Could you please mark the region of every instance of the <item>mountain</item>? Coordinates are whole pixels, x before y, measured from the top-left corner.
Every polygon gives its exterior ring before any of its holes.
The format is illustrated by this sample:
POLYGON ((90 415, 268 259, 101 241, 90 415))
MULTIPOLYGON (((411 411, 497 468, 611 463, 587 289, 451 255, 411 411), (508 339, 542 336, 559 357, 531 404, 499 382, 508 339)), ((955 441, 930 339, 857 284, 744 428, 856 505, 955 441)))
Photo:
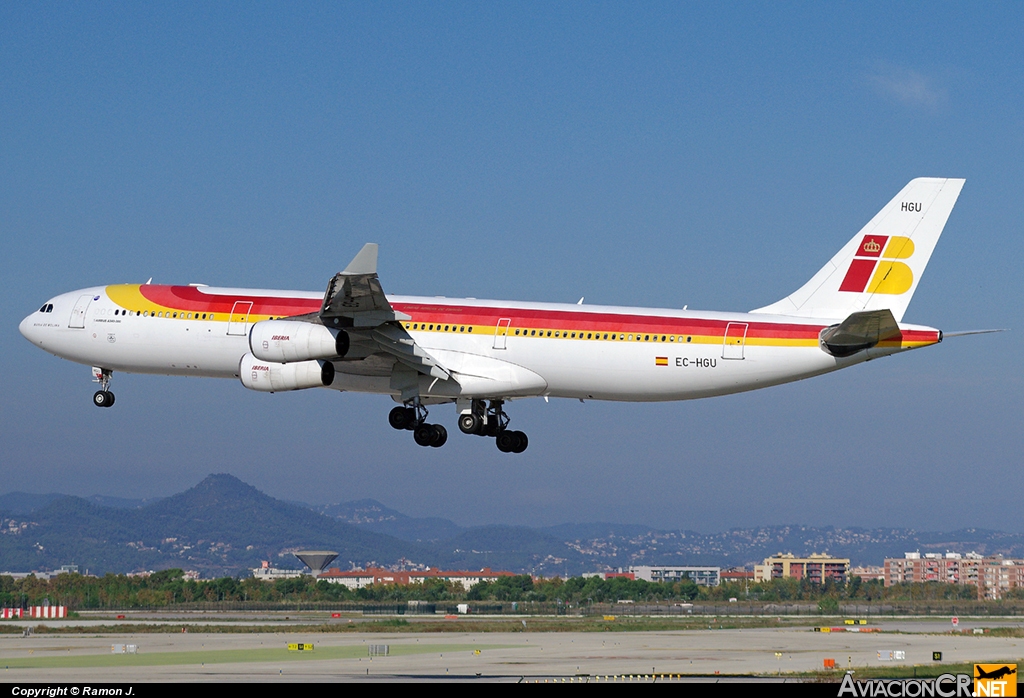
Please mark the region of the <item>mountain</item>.
POLYGON ((0 512, 11 514, 26 514, 42 508, 54 501, 68 496, 60 493, 37 494, 17 492, 0 495, 0 512))
MULTIPOLYGON (((69 496, 61 493, 37 494, 17 492, 0 495, 0 512, 11 514, 27 514, 42 508, 54 501, 69 496)), ((134 499, 106 496, 97 494, 83 499, 102 506, 127 509, 138 508, 160 500, 160 498, 134 499)))
POLYGON ((434 542, 446 540, 457 536, 466 529, 444 518, 414 518, 389 508, 373 499, 360 500, 323 506, 314 509, 325 515, 373 531, 413 542, 434 542))
POLYGON ((440 566, 450 569, 480 569, 485 567, 546 575, 571 573, 576 574, 590 570, 586 556, 560 540, 537 530, 525 527, 501 526, 483 526, 469 529, 452 539, 436 545, 435 550, 440 566))
POLYGON ((0 551, 0 568, 9 570, 52 569, 72 561, 94 573, 185 567, 211 575, 238 574, 260 565, 261 560, 272 560, 277 566, 298 568, 299 564, 290 553, 305 548, 330 549, 340 552, 335 564, 345 568, 375 564, 396 564, 401 560, 424 560, 430 551, 398 539, 357 528, 303 508, 274 499, 230 475, 211 475, 189 490, 141 508, 128 510, 100 506, 77 497, 62 497, 20 519, 7 516, 0 517, 0 531, 5 536, 0 551))
POLYGON ((817 551, 851 559, 853 565, 881 565, 884 557, 901 557, 904 552, 971 552, 1024 558, 1024 535, 972 528, 946 533, 893 528, 871 529, 790 525, 741 528, 715 533, 658 529, 638 524, 570 523, 550 527, 498 526, 463 527, 443 518, 413 518, 373 500, 360 500, 313 508, 276 499, 228 474, 211 475, 185 492, 159 500, 128 500, 95 496, 88 499, 57 494, 35 495, 16 493, 0 496, 0 570, 21 571, 54 569, 71 562, 95 574, 176 567, 199 570, 204 576, 241 575, 268 559, 276 567, 300 568, 292 552, 303 548, 339 551, 335 565, 344 569, 377 565, 410 568, 434 567, 468 569, 490 568, 550 576, 624 568, 633 565, 686 565, 749 566, 781 551, 803 556, 817 551))

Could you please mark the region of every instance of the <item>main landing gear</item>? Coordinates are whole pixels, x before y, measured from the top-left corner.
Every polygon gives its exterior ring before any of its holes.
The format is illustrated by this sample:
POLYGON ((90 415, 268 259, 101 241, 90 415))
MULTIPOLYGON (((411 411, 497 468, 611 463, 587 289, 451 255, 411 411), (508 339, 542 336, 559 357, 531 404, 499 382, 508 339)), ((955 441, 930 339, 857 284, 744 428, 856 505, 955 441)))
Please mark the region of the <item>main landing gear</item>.
POLYGON ((441 425, 426 424, 427 410, 421 405, 417 403, 412 406, 400 406, 393 408, 389 414, 389 422, 392 427, 398 430, 409 430, 413 431, 414 440, 418 445, 439 448, 447 442, 447 430, 441 425))
MULTIPOLYGON (((458 423, 459 428, 463 433, 484 436, 494 437, 498 450, 507 453, 522 453, 528 446, 528 437, 524 432, 507 429, 511 418, 502 410, 503 400, 491 400, 489 407, 484 400, 472 400, 471 411, 459 415, 458 423)), ((413 430, 414 441, 420 446, 441 447, 446 443, 448 437, 447 430, 442 425, 426 423, 427 411, 417 399, 407 404, 393 408, 389 414, 389 424, 397 430, 413 430)))
POLYGON ((502 408, 503 400, 492 400, 488 408, 482 400, 474 400, 471 407, 471 411, 460 415, 458 423, 460 429, 463 433, 495 437, 497 448, 503 452, 522 453, 528 446, 528 437, 524 432, 508 430, 510 419, 502 408))
POLYGON ((110 407, 114 404, 115 398, 114 394, 108 390, 112 376, 112 370, 93 367, 94 382, 99 383, 101 389, 93 394, 93 404, 98 407, 110 407))

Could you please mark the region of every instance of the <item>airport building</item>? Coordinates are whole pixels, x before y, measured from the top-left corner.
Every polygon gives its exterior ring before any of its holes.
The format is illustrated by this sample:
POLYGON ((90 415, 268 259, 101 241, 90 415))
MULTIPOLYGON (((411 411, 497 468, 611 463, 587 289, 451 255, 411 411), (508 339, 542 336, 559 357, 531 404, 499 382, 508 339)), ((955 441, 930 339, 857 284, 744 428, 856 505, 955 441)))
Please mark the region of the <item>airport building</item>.
POLYGON ((689 579, 698 585, 711 587, 720 585, 721 567, 681 566, 631 566, 628 571, 633 574, 635 578, 651 582, 677 582, 689 579))
POLYGON ((1024 560, 1005 559, 1001 556, 984 557, 976 553, 932 553, 908 552, 901 558, 891 558, 884 561, 884 586, 908 582, 931 582, 951 584, 972 585, 978 587, 979 598, 1000 599, 1011 589, 1024 586, 1024 560))
POLYGON ((850 573, 850 558, 834 558, 826 554, 813 554, 805 558, 798 558, 791 553, 780 553, 775 556, 766 558, 762 565, 755 565, 754 581, 759 582, 790 578, 800 580, 807 580, 813 583, 822 584, 828 579, 841 584, 846 582, 850 573))

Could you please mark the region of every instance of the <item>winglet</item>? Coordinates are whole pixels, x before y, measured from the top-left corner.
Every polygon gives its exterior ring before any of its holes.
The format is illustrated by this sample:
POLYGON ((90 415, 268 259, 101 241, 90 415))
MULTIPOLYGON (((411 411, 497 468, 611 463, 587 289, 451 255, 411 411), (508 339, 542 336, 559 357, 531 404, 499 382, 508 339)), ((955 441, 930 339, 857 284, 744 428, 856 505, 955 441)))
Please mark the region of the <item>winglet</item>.
POLYGON ((360 251, 342 272, 344 274, 362 275, 363 274, 377 274, 378 243, 366 243, 360 251))

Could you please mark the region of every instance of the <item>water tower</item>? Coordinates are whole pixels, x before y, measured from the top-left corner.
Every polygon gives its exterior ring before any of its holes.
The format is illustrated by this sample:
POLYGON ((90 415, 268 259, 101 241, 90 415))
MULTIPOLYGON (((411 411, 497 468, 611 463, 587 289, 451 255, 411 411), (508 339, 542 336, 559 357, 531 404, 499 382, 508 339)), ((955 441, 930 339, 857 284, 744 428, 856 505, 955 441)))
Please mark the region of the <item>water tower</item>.
POLYGON ((328 551, 306 550, 308 551, 297 551, 294 554, 300 561, 312 570, 315 577, 325 571, 330 563, 338 556, 338 552, 328 551))

